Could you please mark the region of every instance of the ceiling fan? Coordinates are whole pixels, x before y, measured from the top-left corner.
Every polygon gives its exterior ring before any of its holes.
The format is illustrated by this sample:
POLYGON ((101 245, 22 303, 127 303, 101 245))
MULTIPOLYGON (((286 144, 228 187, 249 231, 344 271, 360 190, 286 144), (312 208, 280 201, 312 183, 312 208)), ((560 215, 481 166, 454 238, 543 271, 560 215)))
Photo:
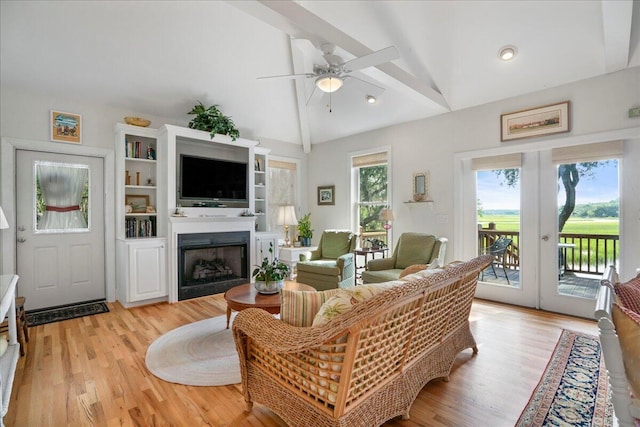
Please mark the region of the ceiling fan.
MULTIPOLYGON (((308 73, 261 77, 259 79, 279 78, 286 79, 309 78, 314 78, 316 87, 322 91, 328 93, 334 92, 341 88, 348 78, 358 78, 349 74, 350 73, 397 59, 399 56, 398 50, 393 46, 388 47, 354 59, 345 62, 339 55, 335 54, 335 44, 321 44, 322 55, 326 63, 321 65, 315 64, 313 68, 313 73, 308 73)), ((363 80, 366 84, 372 84, 363 80)))

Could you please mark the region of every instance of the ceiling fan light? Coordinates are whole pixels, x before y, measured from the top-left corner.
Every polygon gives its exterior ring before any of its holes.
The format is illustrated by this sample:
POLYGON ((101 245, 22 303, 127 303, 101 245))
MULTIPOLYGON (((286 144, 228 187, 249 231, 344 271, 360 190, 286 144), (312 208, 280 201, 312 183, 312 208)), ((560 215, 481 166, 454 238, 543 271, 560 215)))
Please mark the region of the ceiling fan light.
POLYGON ((508 61, 513 59, 517 54, 517 48, 514 46, 509 45, 501 48, 498 53, 499 58, 504 61, 508 61))
POLYGON ((343 84, 343 80, 336 76, 321 76, 316 79, 316 86, 321 90, 328 93, 337 91, 343 84))

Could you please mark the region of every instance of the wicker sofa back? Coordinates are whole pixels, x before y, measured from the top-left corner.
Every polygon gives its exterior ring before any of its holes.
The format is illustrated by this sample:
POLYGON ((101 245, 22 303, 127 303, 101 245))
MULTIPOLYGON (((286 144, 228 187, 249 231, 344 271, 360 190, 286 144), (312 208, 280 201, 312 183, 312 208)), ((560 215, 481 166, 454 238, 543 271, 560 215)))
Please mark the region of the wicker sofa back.
POLYGON ((408 418, 411 406, 421 388, 432 379, 448 376, 454 360, 459 352, 467 348, 477 352, 476 344, 469 327, 468 319, 479 273, 490 264, 492 257, 485 255, 460 264, 433 275, 417 273, 397 281, 397 285, 361 303, 323 326, 307 327, 294 327, 274 318, 263 310, 249 309, 238 313, 232 326, 240 361, 244 396, 250 412, 253 401, 266 405, 292 426, 376 426, 397 415, 408 418))

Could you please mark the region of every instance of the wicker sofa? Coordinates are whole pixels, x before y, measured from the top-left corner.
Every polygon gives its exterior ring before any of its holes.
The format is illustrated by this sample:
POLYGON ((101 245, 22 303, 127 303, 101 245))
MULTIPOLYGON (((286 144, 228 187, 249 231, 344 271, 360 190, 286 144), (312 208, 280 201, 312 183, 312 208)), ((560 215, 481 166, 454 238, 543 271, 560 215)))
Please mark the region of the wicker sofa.
POLYGON ((292 326, 259 309, 248 309, 238 313, 232 326, 240 361, 244 397, 250 412, 254 401, 263 404, 279 415, 289 426, 376 426, 398 415, 408 419, 411 406, 422 387, 433 378, 448 377, 453 363, 459 352, 470 347, 476 353, 477 347, 470 330, 468 319, 479 273, 491 263, 493 257, 485 255, 435 273, 418 272, 393 282, 393 286, 362 302, 322 326, 304 327, 292 326))

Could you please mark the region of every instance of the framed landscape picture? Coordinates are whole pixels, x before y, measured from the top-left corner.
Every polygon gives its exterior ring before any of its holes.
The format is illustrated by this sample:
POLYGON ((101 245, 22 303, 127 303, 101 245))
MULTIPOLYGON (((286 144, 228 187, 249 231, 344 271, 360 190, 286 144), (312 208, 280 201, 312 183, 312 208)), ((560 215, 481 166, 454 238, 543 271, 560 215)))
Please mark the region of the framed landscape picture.
POLYGON ((57 142, 61 142, 81 144, 81 116, 77 114, 50 110, 50 136, 52 141, 57 142))
POLYGON ((335 205, 335 184, 330 186, 318 186, 318 196, 317 194, 318 201, 318 205, 335 205))
POLYGON ((136 195, 127 194, 125 197, 125 205, 131 206, 132 209, 131 213, 148 213, 147 207, 150 205, 149 200, 149 195, 136 195))
POLYGON ((570 131, 569 120, 569 101, 559 103, 501 115, 501 141, 506 141, 524 138, 529 138, 565 132, 570 131))

